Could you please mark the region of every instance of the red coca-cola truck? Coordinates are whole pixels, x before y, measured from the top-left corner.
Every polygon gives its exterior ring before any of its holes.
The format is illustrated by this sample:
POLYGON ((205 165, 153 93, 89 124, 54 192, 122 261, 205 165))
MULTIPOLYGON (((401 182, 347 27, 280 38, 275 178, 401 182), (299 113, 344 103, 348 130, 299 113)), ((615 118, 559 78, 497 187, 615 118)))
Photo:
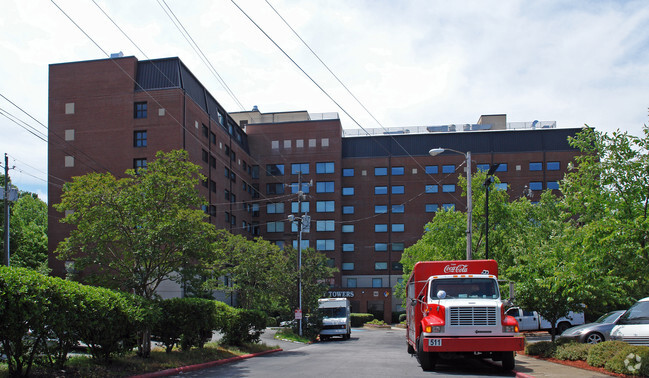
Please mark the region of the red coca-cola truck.
POLYGON ((520 335, 517 320, 505 314, 498 283, 498 266, 495 260, 467 260, 465 261, 426 261, 416 263, 410 276, 407 286, 407 333, 408 352, 416 355, 423 370, 432 370, 440 359, 449 359, 470 356, 501 361, 503 370, 509 371, 515 368, 515 351, 524 350, 524 338, 520 335))

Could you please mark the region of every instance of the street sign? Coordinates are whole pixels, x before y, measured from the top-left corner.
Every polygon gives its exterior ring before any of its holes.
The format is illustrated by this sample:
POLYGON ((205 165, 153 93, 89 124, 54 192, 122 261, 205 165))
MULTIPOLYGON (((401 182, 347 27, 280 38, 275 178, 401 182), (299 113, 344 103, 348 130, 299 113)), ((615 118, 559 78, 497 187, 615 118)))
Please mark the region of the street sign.
POLYGON ((302 311, 300 309, 296 309, 298 310, 295 310, 295 320, 301 320, 302 318, 302 311))

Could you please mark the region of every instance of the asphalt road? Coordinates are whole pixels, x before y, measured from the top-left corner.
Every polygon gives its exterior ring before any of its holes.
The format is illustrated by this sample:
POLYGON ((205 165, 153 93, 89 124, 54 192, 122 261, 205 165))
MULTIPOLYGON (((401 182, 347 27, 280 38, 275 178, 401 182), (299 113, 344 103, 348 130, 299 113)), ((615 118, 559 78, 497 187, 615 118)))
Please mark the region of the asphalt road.
MULTIPOLYGON (((429 377, 433 376, 492 377, 513 377, 514 373, 503 373, 497 363, 476 359, 460 359, 437 364, 435 372, 423 372, 416 359, 406 352, 405 329, 387 329, 353 329, 351 340, 334 339, 309 345, 284 342, 272 339, 273 331, 268 329, 262 340, 269 345, 279 345, 284 351, 199 371, 184 373, 178 377, 349 377, 429 377)), ((526 370, 523 363, 516 369, 522 372, 526 370)))

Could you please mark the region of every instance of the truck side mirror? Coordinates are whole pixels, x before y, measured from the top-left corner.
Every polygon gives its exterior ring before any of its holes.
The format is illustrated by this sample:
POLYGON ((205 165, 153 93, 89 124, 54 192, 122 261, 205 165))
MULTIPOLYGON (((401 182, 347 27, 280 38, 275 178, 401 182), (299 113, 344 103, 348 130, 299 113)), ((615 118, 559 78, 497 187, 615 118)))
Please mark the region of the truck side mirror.
POLYGON ((413 298, 411 300, 411 305, 414 306, 417 304, 417 299, 413 298))

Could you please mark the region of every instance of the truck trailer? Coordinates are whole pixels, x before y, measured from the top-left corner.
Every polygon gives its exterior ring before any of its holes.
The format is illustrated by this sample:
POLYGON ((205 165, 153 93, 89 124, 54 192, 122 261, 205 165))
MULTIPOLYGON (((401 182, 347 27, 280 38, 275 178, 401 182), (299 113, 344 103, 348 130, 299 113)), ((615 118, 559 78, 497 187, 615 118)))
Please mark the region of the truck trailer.
POLYGON ((519 333, 518 323, 515 318, 506 315, 498 284, 498 266, 495 260, 463 260, 458 261, 428 261, 416 263, 407 284, 407 352, 416 355, 423 370, 433 370, 438 360, 466 357, 490 358, 495 361, 501 361, 503 370, 508 371, 515 368, 515 352, 524 350, 524 339, 519 333))

